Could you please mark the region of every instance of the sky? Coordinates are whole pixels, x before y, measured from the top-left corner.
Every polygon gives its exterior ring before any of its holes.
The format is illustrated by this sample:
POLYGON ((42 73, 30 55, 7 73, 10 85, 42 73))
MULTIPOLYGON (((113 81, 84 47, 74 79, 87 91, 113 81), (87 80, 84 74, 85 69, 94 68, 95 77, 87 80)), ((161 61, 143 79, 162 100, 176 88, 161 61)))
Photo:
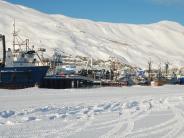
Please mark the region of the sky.
POLYGON ((158 21, 166 20, 178 22, 184 25, 184 0, 6 0, 9 2, 26 6, 46 13, 53 14, 63 14, 63 15, 72 17, 77 18, 90 19, 96 21, 108 22, 121 23, 142 24, 160 22, 158 21))

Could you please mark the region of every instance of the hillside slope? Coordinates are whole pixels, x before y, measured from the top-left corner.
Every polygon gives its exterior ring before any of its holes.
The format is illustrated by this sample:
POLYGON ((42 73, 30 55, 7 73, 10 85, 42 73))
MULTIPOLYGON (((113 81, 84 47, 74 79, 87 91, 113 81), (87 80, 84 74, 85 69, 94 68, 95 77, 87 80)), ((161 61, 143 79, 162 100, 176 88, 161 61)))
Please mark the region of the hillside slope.
POLYGON ((74 55, 78 55, 92 57, 96 59, 107 59, 111 56, 117 57, 124 62, 137 66, 146 67, 149 59, 151 59, 156 66, 161 62, 163 63, 169 61, 172 66, 184 66, 184 62, 183 58, 184 52, 184 27, 179 24, 174 22, 164 21, 152 24, 146 25, 121 24, 97 22, 92 21, 88 20, 69 18, 62 15, 50 15, 25 7, 18 5, 16 5, 0 0, 0 34, 6 34, 7 43, 8 47, 11 47, 12 35, 12 28, 13 20, 16 19, 17 29, 20 30, 19 34, 25 38, 30 38, 31 43, 35 45, 35 47, 43 47, 47 48, 48 55, 51 55, 54 48, 58 48, 67 53, 74 55))

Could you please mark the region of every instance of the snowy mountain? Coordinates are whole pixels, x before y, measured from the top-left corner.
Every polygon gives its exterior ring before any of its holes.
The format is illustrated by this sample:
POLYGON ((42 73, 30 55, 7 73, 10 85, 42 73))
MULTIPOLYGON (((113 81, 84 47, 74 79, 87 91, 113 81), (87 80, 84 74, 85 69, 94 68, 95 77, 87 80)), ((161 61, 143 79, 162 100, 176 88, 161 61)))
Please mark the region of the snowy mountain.
POLYGON ((143 67, 146 67, 150 58, 157 67, 161 61, 163 63, 169 61, 172 66, 184 66, 184 27, 178 23, 167 21, 162 21, 157 23, 146 25, 121 24, 115 23, 94 22, 89 20, 69 18, 62 15, 51 15, 47 14, 22 6, 13 4, 0 0, 0 34, 5 34, 7 41, 7 47, 11 47, 12 39, 12 29, 13 21, 15 18, 17 29, 20 30, 19 34, 25 38, 29 38, 31 43, 37 47, 43 47, 47 48, 48 55, 51 55, 54 48, 58 48, 65 52, 75 56, 78 55, 83 56, 92 57, 96 59, 109 59, 109 56, 113 56, 126 63, 143 67))

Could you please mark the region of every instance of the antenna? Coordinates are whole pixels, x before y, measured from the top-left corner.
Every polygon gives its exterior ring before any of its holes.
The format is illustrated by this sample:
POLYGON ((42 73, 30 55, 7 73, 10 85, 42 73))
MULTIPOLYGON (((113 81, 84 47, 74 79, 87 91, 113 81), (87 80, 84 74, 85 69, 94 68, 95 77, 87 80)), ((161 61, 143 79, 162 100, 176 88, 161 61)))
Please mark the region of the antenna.
POLYGON ((15 40, 16 42, 17 33, 15 28, 16 28, 15 20, 14 18, 13 29, 13 51, 15 51, 15 47, 16 43, 15 40))
POLYGON ((13 51, 15 51, 15 39, 16 35, 15 28, 15 20, 14 18, 13 29, 13 51))

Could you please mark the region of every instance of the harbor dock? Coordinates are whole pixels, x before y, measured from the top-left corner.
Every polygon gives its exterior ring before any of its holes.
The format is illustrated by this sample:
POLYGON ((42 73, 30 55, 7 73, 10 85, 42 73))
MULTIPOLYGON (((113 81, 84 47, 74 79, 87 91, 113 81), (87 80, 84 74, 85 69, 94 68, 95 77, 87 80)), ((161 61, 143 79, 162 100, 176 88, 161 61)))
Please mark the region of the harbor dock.
POLYGON ((93 80, 90 79, 86 77, 80 76, 47 76, 45 77, 44 77, 40 84, 37 86, 40 88, 57 89, 61 89, 78 88, 82 88, 89 87, 93 86, 93 80))

